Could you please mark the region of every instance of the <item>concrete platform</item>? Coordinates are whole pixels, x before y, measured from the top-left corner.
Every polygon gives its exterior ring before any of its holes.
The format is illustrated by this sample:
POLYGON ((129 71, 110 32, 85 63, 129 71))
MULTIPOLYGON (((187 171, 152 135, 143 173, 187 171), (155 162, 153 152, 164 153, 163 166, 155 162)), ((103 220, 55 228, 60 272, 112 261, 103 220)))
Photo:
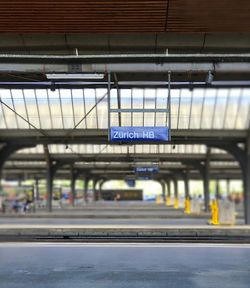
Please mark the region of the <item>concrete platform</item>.
MULTIPOLYGON (((143 202, 138 203, 131 201, 126 202, 101 202, 85 204, 84 206, 80 207, 74 207, 54 208, 52 212, 48 212, 44 209, 39 209, 35 212, 25 214, 21 213, 14 213, 0 214, 0 218, 51 218, 78 219, 210 219, 210 213, 203 212, 199 215, 193 214, 188 215, 184 214, 184 208, 176 209, 172 207, 168 207, 163 204, 159 204, 143 202)), ((243 219, 243 211, 239 209, 237 217, 239 219, 243 219)))
POLYGON ((200 242, 204 241, 207 242, 237 242, 250 243, 250 226, 223 227, 207 226, 178 226, 150 225, 146 226, 126 225, 91 225, 72 225, 56 226, 40 225, 38 228, 37 225, 0 225, 0 241, 32 241, 51 240, 58 241, 62 240, 79 241, 85 242, 86 241, 144 241, 182 242, 183 241, 200 242))
POLYGON ((107 288, 113 287, 122 288, 150 288, 154 287, 163 288, 167 287, 180 288, 212 288, 216 287, 235 288, 249 288, 250 278, 250 245, 188 244, 123 244, 117 243, 103 244, 57 243, 0 243, 0 288, 60 288, 75 288, 84 287, 107 288))
POLYGON ((209 213, 203 213, 199 215, 194 214, 188 215, 184 214, 183 210, 178 210, 168 211, 170 210, 162 211, 103 211, 98 211, 97 209, 92 211, 55 211, 51 213, 40 211, 42 212, 24 214, 20 213, 14 214, 15 213, 9 214, 4 214, 0 215, 0 219, 3 218, 57 218, 80 219, 104 219, 102 218, 111 219, 119 219, 117 218, 124 219, 140 218, 161 219, 178 219, 193 218, 193 219, 197 218, 208 219, 210 215, 209 213))

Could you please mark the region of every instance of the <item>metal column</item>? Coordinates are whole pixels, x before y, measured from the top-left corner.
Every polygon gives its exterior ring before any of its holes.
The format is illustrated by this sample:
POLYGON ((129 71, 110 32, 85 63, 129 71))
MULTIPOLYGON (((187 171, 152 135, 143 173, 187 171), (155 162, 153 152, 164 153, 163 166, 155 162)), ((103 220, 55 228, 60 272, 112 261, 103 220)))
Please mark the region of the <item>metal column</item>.
POLYGON ((178 180, 175 178, 173 182, 174 184, 174 195, 175 199, 178 199, 178 180))
POLYGON ((47 208, 48 212, 52 212, 52 206, 53 190, 53 179, 54 175, 53 170, 51 166, 52 165, 48 165, 47 170, 47 208))
POLYGON ((95 179, 93 181, 93 200, 96 202, 98 199, 98 195, 96 187, 98 181, 99 180, 95 179))
POLYGON ((208 212, 209 210, 210 200, 209 183, 209 175, 210 157, 210 148, 208 148, 207 155, 207 157, 204 168, 203 182, 204 192, 204 197, 205 211, 208 212))
POLYGON ((36 208, 35 201, 36 200, 35 197, 35 188, 33 184, 32 189, 32 205, 33 203, 32 208, 32 212, 35 213, 36 212, 36 208))
POLYGON ((250 131, 246 143, 246 148, 245 146, 246 151, 246 155, 245 162, 246 163, 245 167, 245 171, 243 171, 244 181, 244 201, 245 219, 245 224, 250 224, 250 131))
POLYGON ((231 195, 230 194, 230 179, 225 180, 227 181, 227 189, 226 187, 227 191, 227 196, 231 195))
POLYGON ((39 201, 40 197, 39 184, 39 180, 37 177, 35 180, 35 200, 38 201, 39 201))
POLYGON ((189 179, 188 174, 186 171, 184 178, 185 193, 185 199, 189 198, 190 194, 189 185, 189 179))
POLYGON ((220 187, 219 180, 216 180, 216 194, 215 192, 216 199, 220 199, 220 187))
POLYGON ((89 178, 85 178, 84 181, 84 196, 83 194, 85 202, 86 203, 88 203, 88 188, 89 178))
POLYGON ((160 183, 162 187, 162 196, 165 203, 166 200, 166 191, 165 182, 164 181, 160 181, 160 183))
POLYGON ((71 181, 70 186, 71 184, 72 201, 72 205, 74 208, 75 204, 76 192, 75 187, 76 177, 72 168, 71 175, 71 181))
POLYGON ((105 182, 105 180, 102 180, 99 187, 99 199, 102 199, 102 188, 105 182))
POLYGON ((169 179, 167 182, 166 180, 167 190, 167 196, 170 197, 171 197, 171 187, 169 179))

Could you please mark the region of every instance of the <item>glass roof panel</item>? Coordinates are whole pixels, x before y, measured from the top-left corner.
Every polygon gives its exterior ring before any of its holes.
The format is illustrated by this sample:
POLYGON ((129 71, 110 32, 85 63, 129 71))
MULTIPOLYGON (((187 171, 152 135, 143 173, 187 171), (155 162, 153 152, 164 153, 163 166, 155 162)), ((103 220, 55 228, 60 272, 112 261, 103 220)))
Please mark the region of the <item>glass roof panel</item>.
MULTIPOLYGON (((1 128, 12 129, 16 128, 25 129, 33 129, 28 122, 38 128, 47 129, 70 129, 75 127, 79 123, 77 128, 86 129, 102 129, 108 127, 107 118, 107 89, 61 89, 56 91, 37 89, 38 90, 5 89, 1 89, 0 93, 2 101, 0 109, 1 128), (19 115, 15 114, 15 110, 19 115)), ((192 90, 184 89, 181 90, 177 89, 171 91, 171 117, 173 129, 247 129, 249 124, 250 102, 250 89, 196 89, 192 90)), ((118 97, 120 94, 121 100, 121 108, 133 109, 152 108, 159 108, 163 109, 167 108, 167 89, 121 89, 119 93, 114 88, 111 92, 111 108, 118 108, 118 97)), ((153 113, 133 112, 135 113, 126 112, 128 113, 121 113, 121 126, 128 126, 132 125, 137 126, 146 125, 144 126, 166 125, 166 113, 161 112, 153 113)), ((119 113, 112 113, 111 124, 115 126, 119 125, 119 113)))

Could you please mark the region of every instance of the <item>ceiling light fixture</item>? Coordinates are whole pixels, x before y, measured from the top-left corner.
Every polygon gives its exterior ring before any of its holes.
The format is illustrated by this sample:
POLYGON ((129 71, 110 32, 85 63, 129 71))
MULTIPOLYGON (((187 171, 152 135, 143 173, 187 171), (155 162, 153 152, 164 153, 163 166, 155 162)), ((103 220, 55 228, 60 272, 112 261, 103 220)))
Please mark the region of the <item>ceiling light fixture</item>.
POLYGON ((84 79, 94 79, 99 80, 97 79, 102 79, 104 78, 104 74, 90 73, 70 73, 47 73, 49 74, 45 74, 47 78, 47 79, 52 80, 58 80, 79 79, 79 80, 84 79))

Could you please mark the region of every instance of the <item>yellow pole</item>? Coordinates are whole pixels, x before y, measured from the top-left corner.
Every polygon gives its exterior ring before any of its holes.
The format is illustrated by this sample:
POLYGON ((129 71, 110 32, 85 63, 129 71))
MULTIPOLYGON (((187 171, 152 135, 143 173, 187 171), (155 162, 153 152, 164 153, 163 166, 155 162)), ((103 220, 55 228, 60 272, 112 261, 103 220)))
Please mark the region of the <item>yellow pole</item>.
POLYGON ((169 196, 167 196, 166 201, 166 206, 170 206, 171 205, 171 201, 169 196))
POLYGON ((161 200, 159 194, 156 198, 156 204, 161 204, 161 200))
POLYGON ((213 225, 219 225, 219 213, 218 204, 217 200, 213 200, 212 203, 211 208, 212 212, 212 216, 211 223, 213 225))
POLYGON ((179 203, 178 198, 175 198, 174 201, 174 208, 177 209, 179 208, 179 203))
POLYGON ((188 196, 185 200, 185 212, 184 210, 185 214, 190 214, 191 213, 190 206, 190 200, 188 196))

